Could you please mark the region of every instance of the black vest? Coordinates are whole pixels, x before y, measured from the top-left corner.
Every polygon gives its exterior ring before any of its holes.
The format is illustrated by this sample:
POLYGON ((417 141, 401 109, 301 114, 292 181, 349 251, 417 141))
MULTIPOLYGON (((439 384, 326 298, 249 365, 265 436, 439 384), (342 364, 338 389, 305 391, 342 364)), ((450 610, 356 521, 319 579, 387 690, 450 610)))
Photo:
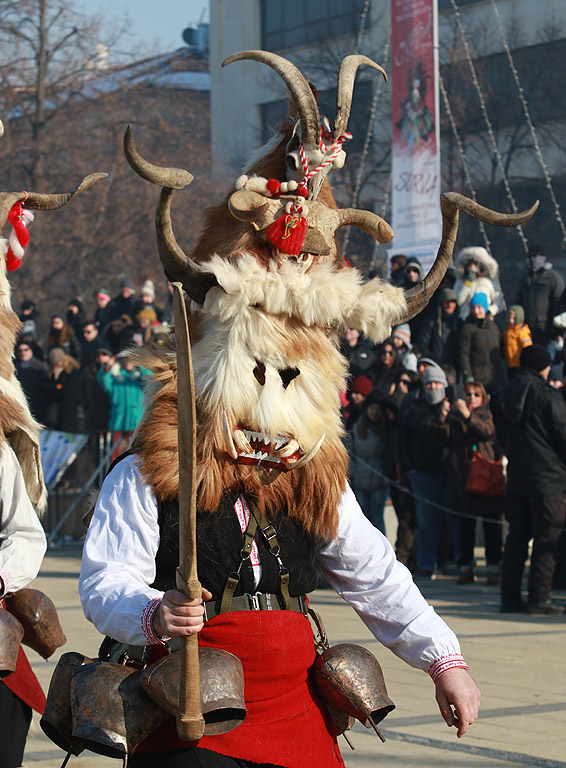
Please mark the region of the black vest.
MULTIPOLYGON (((241 561, 241 554, 244 538, 234 506, 239 493, 224 493, 218 508, 214 513, 204 512, 197 508, 197 552, 198 576, 201 584, 212 592, 214 600, 220 600, 228 575, 237 570, 241 561)), ((269 521, 276 529, 282 563, 290 572, 289 592, 291 597, 296 597, 314 590, 318 583, 318 569, 315 563, 315 557, 324 542, 305 533, 298 523, 288 518, 285 514, 278 513, 269 517, 269 521)), ((158 502, 158 518, 160 534, 160 542, 156 558, 156 577, 151 587, 164 591, 175 588, 175 570, 179 563, 178 538, 178 501, 158 502)), ((243 563, 240 573, 240 582, 233 596, 237 596, 250 592, 277 593, 279 581, 279 564, 268 548, 262 534, 258 531, 257 540, 262 567, 262 575, 258 587, 254 588, 252 567, 248 559, 243 563)))

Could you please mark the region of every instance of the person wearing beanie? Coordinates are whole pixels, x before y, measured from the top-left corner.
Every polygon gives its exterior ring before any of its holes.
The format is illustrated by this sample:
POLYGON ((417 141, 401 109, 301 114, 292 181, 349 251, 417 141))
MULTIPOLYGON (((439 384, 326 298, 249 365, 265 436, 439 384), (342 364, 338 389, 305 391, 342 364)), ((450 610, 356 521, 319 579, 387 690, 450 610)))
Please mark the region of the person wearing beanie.
POLYGON ((83 414, 83 401, 82 380, 79 363, 75 358, 68 355, 62 347, 52 347, 48 353, 48 369, 47 376, 43 383, 43 397, 44 403, 43 414, 44 424, 48 428, 64 432, 79 433, 84 431, 83 414))
POLYGON ((371 392, 373 388, 373 383, 366 375, 358 375, 350 385, 346 393, 347 405, 344 410, 344 417, 346 430, 349 431, 361 415, 364 402, 371 392))
POLYGON ((346 444, 350 458, 349 478, 352 489, 364 513, 376 528, 385 534, 384 509, 388 494, 388 484, 383 469, 383 465, 387 424, 379 395, 370 392, 363 404, 361 414, 349 433, 346 444))
POLYGON ((555 615, 564 612, 564 607, 556 604, 550 598, 551 585, 562 532, 566 525, 566 405, 559 391, 550 386, 547 380, 551 366, 550 354, 544 346, 535 343, 523 349, 520 355, 520 365, 500 397, 495 399, 493 408, 498 438, 508 459, 507 474, 507 515, 509 530, 505 545, 502 567, 501 594, 501 611, 506 612, 517 612, 525 609, 534 615, 555 615), (525 606, 521 590, 523 574, 530 538, 534 539, 528 583, 528 600, 525 606))
POLYGON ((507 327, 503 333, 503 339, 502 346, 505 363, 508 369, 514 369, 518 368, 520 364, 519 360, 522 350, 533 343, 530 328, 524 321, 525 316, 523 308, 519 305, 513 305, 509 307, 506 315, 507 321, 507 327))
POLYGON ((456 292, 450 288, 443 288, 439 293, 437 303, 423 320, 417 342, 421 356, 434 358, 442 364, 453 365, 458 371, 458 338, 463 322, 459 315, 456 292))
POLYGON ((460 545, 458 519, 445 513, 441 507, 450 508, 449 484, 446 470, 448 449, 440 429, 445 422, 450 408, 446 395, 448 380, 442 368, 435 364, 427 367, 423 375, 423 389, 418 397, 410 401, 406 407, 402 407, 399 416, 398 431, 399 468, 401 477, 407 479, 414 495, 419 546, 417 576, 428 579, 436 578, 439 546, 442 530, 448 528, 452 546, 452 559, 458 561, 460 545))
POLYGON ((404 369, 417 372, 417 355, 412 351, 411 334, 411 330, 409 324, 404 324, 394 329, 391 337, 391 341, 397 352, 397 355, 404 369))
POLYGON ((502 294, 499 288, 499 270, 497 262, 483 246, 472 246, 461 249, 455 261, 457 279, 454 285, 454 290, 456 294, 461 318, 464 322, 469 315, 471 298, 476 293, 484 293, 487 297, 488 305, 486 309, 495 317, 504 307, 504 302, 502 294))
POLYGON ((135 289, 133 281, 129 278, 124 278, 120 285, 120 291, 112 300, 108 307, 109 322, 119 319, 124 314, 132 318, 134 317, 135 294, 135 289))
POLYGON ((515 302, 524 308, 525 316, 525 322, 529 325, 534 343, 547 344, 553 337, 554 332, 553 323, 554 316, 560 313, 562 308, 562 298, 564 291, 564 280, 547 259, 541 247, 531 247, 527 255, 527 270, 520 281, 515 302))
POLYGON ((111 302, 111 297, 109 291, 103 288, 99 288, 94 295, 96 301, 97 307, 94 314, 94 322, 99 329, 102 334, 105 328, 111 320, 111 314, 109 306, 111 302))
POLYGON ((144 283, 140 292, 140 298, 134 303, 134 317, 137 317, 138 313, 146 308, 150 308, 155 312, 157 320, 161 323, 163 316, 163 310, 159 308, 155 305, 155 287, 152 280, 148 279, 144 283))
POLYGON ((458 368, 465 381, 477 381, 483 384, 490 395, 502 387, 505 382, 505 371, 500 353, 501 341, 501 333, 489 312, 489 302, 487 294, 480 292, 473 294, 470 300, 470 314, 461 329, 458 341, 458 368))

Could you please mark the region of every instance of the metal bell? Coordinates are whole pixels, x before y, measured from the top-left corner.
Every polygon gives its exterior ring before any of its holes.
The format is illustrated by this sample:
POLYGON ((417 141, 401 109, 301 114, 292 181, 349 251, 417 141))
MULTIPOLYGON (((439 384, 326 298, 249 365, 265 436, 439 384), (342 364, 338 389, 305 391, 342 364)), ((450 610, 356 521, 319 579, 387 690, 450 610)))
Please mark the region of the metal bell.
POLYGON ((68 753, 78 756, 86 747, 81 739, 72 736, 72 720, 70 687, 72 675, 79 666, 92 663, 93 659, 76 652, 70 652, 61 656, 53 673, 49 687, 45 709, 40 721, 40 726, 51 741, 68 753))
MULTIPOLYGON (((207 647, 199 647, 199 661, 202 711, 205 722, 204 735, 217 735, 231 731, 244 721, 247 711, 244 701, 244 680, 242 662, 234 655, 224 650, 207 647)), ((178 709, 181 672, 181 654, 177 652, 164 657, 145 669, 141 676, 141 684, 156 703, 170 714, 175 715, 178 709)))
POLYGON ((24 628, 24 636, 22 642, 30 647, 45 659, 49 658, 58 648, 64 645, 67 641, 60 624, 55 606, 51 599, 40 590, 25 588, 17 591, 6 600, 6 609, 17 618, 24 628))
POLYGON ((95 662, 80 667, 73 673, 71 681, 72 734, 74 738, 80 739, 86 748, 96 753, 115 758, 123 758, 131 753, 167 718, 167 714, 149 697, 140 684, 140 671, 128 666, 109 662, 95 662))
POLYGON ((8 612, 0 607, 0 679, 5 677, 15 671, 18 654, 22 639, 24 635, 24 628, 18 620, 8 612))
POLYGON ((363 647, 352 644, 339 644, 326 649, 316 659, 313 671, 313 680, 322 697, 333 707, 354 717, 367 727, 373 727, 383 739, 375 727, 395 706, 388 696, 380 664, 372 653, 363 647))

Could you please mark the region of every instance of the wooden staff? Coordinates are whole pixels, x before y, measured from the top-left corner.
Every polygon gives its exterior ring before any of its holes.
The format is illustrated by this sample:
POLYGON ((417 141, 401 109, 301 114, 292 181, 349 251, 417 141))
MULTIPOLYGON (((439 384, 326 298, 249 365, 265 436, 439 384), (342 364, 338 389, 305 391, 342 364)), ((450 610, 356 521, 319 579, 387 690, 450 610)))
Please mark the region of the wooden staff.
MULTIPOLYGON (((196 406, 188 321, 181 283, 173 283, 173 296, 177 365, 178 437, 179 471, 179 564, 176 575, 177 588, 185 593, 189 599, 202 598, 202 588, 198 579, 196 549, 196 406)), ((181 637, 181 673, 179 703, 176 717, 177 733, 183 741, 196 741, 203 736, 205 725, 201 707, 198 643, 198 634, 181 637)))

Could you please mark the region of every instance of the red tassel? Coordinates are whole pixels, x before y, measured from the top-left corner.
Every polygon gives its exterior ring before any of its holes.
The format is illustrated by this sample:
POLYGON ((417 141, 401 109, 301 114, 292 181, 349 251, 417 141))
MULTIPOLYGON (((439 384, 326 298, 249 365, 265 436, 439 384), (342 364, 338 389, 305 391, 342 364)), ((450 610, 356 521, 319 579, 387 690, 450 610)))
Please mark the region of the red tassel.
POLYGON ((267 230, 266 234, 267 238, 272 245, 280 251, 291 256, 296 256, 300 255, 308 224, 306 218, 292 214, 285 214, 272 223, 267 230))
POLYGON ((11 272, 17 270, 21 264, 22 258, 29 243, 30 238, 30 234, 27 228, 27 222, 33 220, 33 213, 23 207, 22 203, 18 202, 13 205, 8 214, 8 221, 13 226, 13 231, 9 239, 9 243, 5 258, 7 271, 11 272))

